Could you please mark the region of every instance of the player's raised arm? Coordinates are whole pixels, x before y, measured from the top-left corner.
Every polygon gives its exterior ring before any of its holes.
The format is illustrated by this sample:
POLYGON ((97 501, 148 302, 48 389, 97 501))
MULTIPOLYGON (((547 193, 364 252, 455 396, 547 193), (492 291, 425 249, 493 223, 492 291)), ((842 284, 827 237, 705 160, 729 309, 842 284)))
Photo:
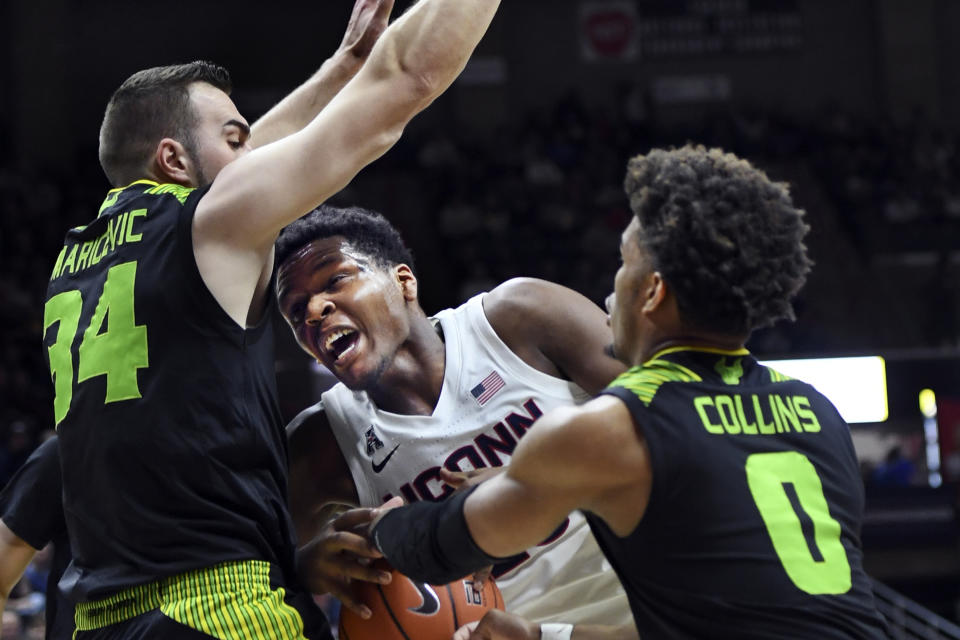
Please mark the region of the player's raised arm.
POLYGON ((324 62, 320 69, 305 82, 252 124, 249 142, 252 148, 263 146, 300 130, 309 123, 356 74, 368 57, 376 41, 386 28, 395 0, 356 0, 341 44, 333 55, 324 62))
MULTIPOLYGON (((393 146, 408 121, 444 91, 459 73, 493 17, 499 0, 423 0, 390 26, 380 38, 357 76, 301 131, 258 149, 226 166, 198 206, 194 226, 194 245, 204 278, 205 245, 253 251, 263 260, 281 228, 344 187, 361 168, 393 146)), ((220 257, 214 248, 212 259, 220 257)))
POLYGON ((491 325, 503 341, 526 362, 550 374, 568 378, 591 394, 596 394, 627 368, 613 356, 610 349, 613 339, 605 311, 581 294, 561 285, 535 278, 514 278, 496 287, 483 299, 484 311, 491 325))
POLYGON ((584 509, 602 517, 618 535, 631 531, 641 518, 649 496, 652 475, 646 446, 637 432, 625 405, 618 399, 603 396, 577 408, 559 408, 543 416, 517 448, 508 470, 467 493, 440 503, 421 502, 384 513, 372 529, 374 542, 393 566, 406 575, 433 584, 442 584, 527 549, 546 537, 574 509, 584 509))
MULTIPOLYGON (((411 118, 434 100, 458 75, 495 13, 500 0, 423 0, 388 28, 374 46, 363 68, 303 130, 255 150, 226 165, 198 204, 193 222, 193 248, 200 275, 222 308, 241 326, 258 319, 258 304, 268 286, 273 244, 280 229, 340 190, 360 169, 392 147, 411 118)), ((225 126, 246 129, 224 112, 225 126)), ((195 101, 203 101, 204 87, 195 90, 195 101)))

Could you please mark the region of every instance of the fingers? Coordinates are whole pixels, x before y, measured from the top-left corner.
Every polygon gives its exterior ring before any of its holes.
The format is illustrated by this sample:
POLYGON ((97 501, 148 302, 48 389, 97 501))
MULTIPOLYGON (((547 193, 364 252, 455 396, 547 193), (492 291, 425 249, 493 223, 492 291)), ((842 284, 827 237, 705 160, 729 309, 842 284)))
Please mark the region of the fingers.
POLYGON ((376 12, 376 18, 384 21, 388 20, 394 6, 394 0, 380 0, 379 5, 376 12))
POLYGON ((332 528, 337 531, 356 531, 368 525, 378 515, 377 508, 358 508, 351 509, 337 516, 331 523, 332 528))
POLYGON ((347 590, 334 589, 330 589, 329 593, 338 599, 343 607, 346 607, 364 619, 369 619, 372 615, 372 611, 364 604, 356 598, 347 590))
POLYGON ((486 582, 490 577, 492 573, 493 565, 477 570, 473 575, 473 579, 476 589, 482 590, 484 582, 486 582))
POLYGON ((394 0, 356 0, 341 45, 341 50, 350 51, 359 58, 364 59, 368 56, 373 46, 388 25, 390 14, 393 8, 394 0))
POLYGON ((466 624, 459 628, 455 633, 452 640, 470 640, 472 633, 476 628, 480 621, 475 621, 466 624))
POLYGON ((468 636, 468 640, 540 640, 540 626, 510 613, 495 609, 487 611, 473 632, 468 636))
POLYGON ((404 505, 404 501, 402 497, 396 496, 390 499, 382 504, 378 509, 382 511, 402 506, 404 505))
POLYGON ((460 487, 469 477, 467 472, 454 472, 442 467, 439 472, 442 481, 456 489, 460 487))
POLYGON ((346 511, 338 515, 332 522, 334 529, 339 531, 346 530, 353 527, 367 523, 372 520, 375 515, 376 508, 355 508, 346 511))

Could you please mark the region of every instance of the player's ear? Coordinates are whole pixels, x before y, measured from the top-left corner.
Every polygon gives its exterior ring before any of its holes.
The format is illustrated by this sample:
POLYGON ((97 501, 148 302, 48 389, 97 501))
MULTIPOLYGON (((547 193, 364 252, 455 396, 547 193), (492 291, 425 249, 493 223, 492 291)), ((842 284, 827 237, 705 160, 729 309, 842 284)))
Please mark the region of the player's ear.
POLYGON ((395 278, 399 285, 406 301, 416 301, 418 297, 418 282, 410 267, 405 264, 398 264, 394 269, 395 278))
POLYGON ((668 294, 667 285, 660 272, 654 270, 645 280, 644 285, 644 290, 641 296, 642 302, 642 311, 645 313, 652 313, 662 308, 668 294))
POLYGON ((192 158, 181 143, 171 138, 164 138, 158 143, 154 156, 154 163, 159 181, 187 185, 191 185, 195 169, 192 158))

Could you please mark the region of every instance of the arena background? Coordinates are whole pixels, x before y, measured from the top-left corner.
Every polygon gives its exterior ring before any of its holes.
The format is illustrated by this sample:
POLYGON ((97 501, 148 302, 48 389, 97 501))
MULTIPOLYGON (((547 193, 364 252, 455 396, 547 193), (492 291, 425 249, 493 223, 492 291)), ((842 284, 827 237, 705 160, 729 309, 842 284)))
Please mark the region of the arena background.
MULTIPOLYGON (((874 576, 949 619, 960 617, 960 544, 956 483, 960 478, 960 368, 958 356, 957 242, 960 238, 960 71, 960 2, 943 0, 505 0, 500 13, 461 79, 409 128, 401 142, 334 199, 379 210, 395 221, 416 254, 422 304, 428 312, 450 306, 511 276, 539 276, 574 287, 599 303, 611 288, 619 234, 629 217, 621 186, 626 158, 655 146, 696 142, 732 150, 791 184, 813 227, 809 243, 816 267, 797 305, 798 320, 755 335, 749 346, 762 357, 881 355, 886 359, 890 415, 886 421, 852 426, 869 496, 864 535, 867 568, 874 576), (925 432, 917 396, 924 387, 935 391, 939 413, 925 432), (942 486, 930 487, 930 451, 940 453, 942 486)), ((251 122, 314 70, 339 42, 352 1, 253 3, 204 0, 147 5, 116 0, 1 0, 0 13, 0 485, 52 426, 52 389, 40 345, 43 294, 64 230, 92 218, 108 186, 97 162, 97 134, 106 100, 123 78, 142 67, 210 58, 232 70, 238 108, 251 122)), ((278 365, 284 411, 288 417, 315 400, 318 375, 284 332, 278 365)), ((397 0, 396 15, 411 3, 397 0)))

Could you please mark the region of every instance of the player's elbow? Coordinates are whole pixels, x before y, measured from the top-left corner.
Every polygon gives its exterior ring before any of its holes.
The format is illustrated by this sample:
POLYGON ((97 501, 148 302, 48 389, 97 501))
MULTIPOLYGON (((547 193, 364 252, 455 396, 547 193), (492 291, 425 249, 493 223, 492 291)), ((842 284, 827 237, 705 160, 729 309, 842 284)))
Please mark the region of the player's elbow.
POLYGON ((428 69, 403 68, 393 82, 395 99, 402 102, 405 106, 408 113, 408 120, 431 104, 443 91, 448 83, 443 82, 439 74, 428 69))
POLYGON ((422 103, 429 103, 443 91, 449 83, 449 73, 444 73, 441 65, 431 57, 414 50, 408 50, 400 45, 395 39, 385 38, 378 43, 378 47, 364 67, 364 72, 376 82, 387 82, 397 97, 415 104, 422 103))
POLYGON ((379 130, 372 134, 368 133, 364 135, 364 141, 368 146, 369 152, 366 158, 368 162, 379 157, 393 146, 400 138, 407 124, 433 101, 437 94, 430 78, 405 73, 391 78, 387 90, 381 93, 383 102, 381 106, 384 117, 380 121, 379 130))

